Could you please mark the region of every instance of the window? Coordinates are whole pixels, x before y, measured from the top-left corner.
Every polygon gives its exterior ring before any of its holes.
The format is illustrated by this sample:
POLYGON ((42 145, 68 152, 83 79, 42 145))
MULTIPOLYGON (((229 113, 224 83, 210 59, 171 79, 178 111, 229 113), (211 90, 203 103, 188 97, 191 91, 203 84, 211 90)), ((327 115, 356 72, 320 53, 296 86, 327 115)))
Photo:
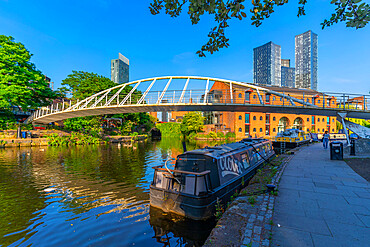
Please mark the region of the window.
POLYGON ((256 120, 256 116, 253 116, 253 120, 256 120))
POLYGON ((250 133, 250 125, 245 125, 245 136, 248 136, 250 133))
POLYGON ((334 117, 332 120, 333 124, 334 122, 334 117))
POLYGON ((273 121, 276 121, 276 117, 273 117, 273 121))
POLYGON ((318 118, 317 121, 320 122, 320 118, 318 118))
POLYGON ((239 116, 239 120, 242 120, 242 116, 240 114, 239 116))
POLYGON ((260 118, 261 122, 263 119, 263 117, 261 115, 260 118))
POLYGON ((250 92, 245 92, 245 102, 249 102, 250 100, 250 92))
POLYGON ((309 122, 309 118, 307 118, 307 122, 309 122))
POLYGON ((238 128, 240 129, 237 131, 242 132, 242 128, 238 128))
POLYGON ((270 124, 270 114, 266 114, 265 124, 266 122, 266 124, 270 124))
POLYGON ((319 103, 317 104, 320 104, 320 100, 316 101, 319 103))
POLYGON ((266 135, 270 135, 270 125, 266 125, 265 129, 265 133, 266 135))
POLYGON ((284 98, 280 97, 280 101, 282 101, 282 99, 284 98))
POLYGON ((240 98, 242 98, 242 94, 240 92, 238 96, 240 98))
POLYGON ((330 106, 330 99, 327 99, 327 106, 330 106))
POLYGON ((320 131, 320 129, 317 129, 318 134, 320 131))
POLYGON ((322 133, 323 132, 326 130, 322 129, 322 133))
POLYGON ((315 116, 312 116, 312 125, 316 124, 315 123, 315 116))
POLYGON ((261 127, 260 130, 261 133, 263 131, 261 127))
POLYGON ((273 128, 273 132, 276 132, 276 130, 277 129, 273 128))
POLYGON ((327 125, 330 125, 330 119, 331 118, 327 117, 327 125))
POLYGON ((309 99, 307 97, 306 102, 309 103, 309 99))
POLYGON ((256 99, 256 95, 254 93, 253 98, 254 99, 256 99))
POLYGON ((253 132, 256 132, 256 128, 253 128, 253 132))
POLYGON ((326 119, 322 118, 322 122, 325 122, 325 120, 326 119))
POLYGON ((273 95, 273 101, 277 100, 276 99, 275 95, 274 97, 273 95))
POLYGON ((245 113, 245 123, 248 124, 250 123, 250 114, 249 113, 245 113))
POLYGON ((334 129, 332 129, 332 133, 334 133, 334 129))
POLYGON ((270 94, 266 94, 266 103, 270 103, 270 94))

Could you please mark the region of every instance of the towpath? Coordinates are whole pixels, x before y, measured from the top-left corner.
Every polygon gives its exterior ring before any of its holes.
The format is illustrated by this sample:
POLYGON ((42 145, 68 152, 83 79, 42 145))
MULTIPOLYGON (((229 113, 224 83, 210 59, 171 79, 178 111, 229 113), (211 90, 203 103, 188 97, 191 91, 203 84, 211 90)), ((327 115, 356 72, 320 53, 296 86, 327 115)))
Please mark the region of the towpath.
POLYGON ((330 151, 323 149, 322 144, 318 143, 301 149, 293 158, 284 170, 279 186, 279 193, 274 205, 272 246, 296 247, 301 246, 329 247, 334 246, 369 246, 370 240, 370 183, 353 171, 344 161, 330 160, 330 151))

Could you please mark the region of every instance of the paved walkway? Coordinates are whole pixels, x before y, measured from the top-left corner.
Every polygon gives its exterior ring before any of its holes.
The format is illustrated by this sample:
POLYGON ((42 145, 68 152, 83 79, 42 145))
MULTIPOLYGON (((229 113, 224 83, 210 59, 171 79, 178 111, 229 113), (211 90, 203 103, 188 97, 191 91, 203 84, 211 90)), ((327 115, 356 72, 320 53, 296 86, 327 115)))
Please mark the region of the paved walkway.
POLYGON ((330 151, 322 149, 322 144, 315 144, 311 146, 302 148, 293 158, 287 166, 282 176, 279 186, 279 193, 275 203, 273 221, 274 225, 273 229, 272 246, 296 247, 301 246, 322 246, 327 247, 336 246, 370 246, 370 183, 357 174, 343 161, 330 160, 330 151))

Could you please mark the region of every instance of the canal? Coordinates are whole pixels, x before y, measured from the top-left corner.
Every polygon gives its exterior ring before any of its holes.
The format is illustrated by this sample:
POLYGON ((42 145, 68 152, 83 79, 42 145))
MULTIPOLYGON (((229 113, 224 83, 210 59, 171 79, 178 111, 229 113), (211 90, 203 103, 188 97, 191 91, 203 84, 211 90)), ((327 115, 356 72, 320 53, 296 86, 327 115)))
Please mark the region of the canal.
MULTIPOLYGON (((201 246, 214 226, 214 221, 202 222, 195 222, 173 215, 168 215, 149 207, 149 186, 153 176, 153 166, 162 164, 170 157, 174 157, 183 152, 181 142, 177 139, 164 139, 156 142, 147 141, 127 146, 114 144, 61 147, 12 148, 0 149, 0 246, 194 246, 201 246)), ((186 144, 189 150, 212 144, 200 143, 186 144)))

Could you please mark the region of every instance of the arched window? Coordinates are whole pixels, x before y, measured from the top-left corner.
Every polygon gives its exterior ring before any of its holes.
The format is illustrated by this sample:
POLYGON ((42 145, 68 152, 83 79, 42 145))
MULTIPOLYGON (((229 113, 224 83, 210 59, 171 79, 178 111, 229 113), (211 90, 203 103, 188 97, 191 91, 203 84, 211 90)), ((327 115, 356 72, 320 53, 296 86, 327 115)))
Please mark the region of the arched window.
POLYGON ((242 94, 240 92, 238 96, 240 98, 242 98, 242 94))
POLYGON ((318 104, 320 104, 320 100, 318 100, 318 104))
POLYGON ((261 133, 263 131, 261 127, 260 130, 261 133))
POLYGON ((242 120, 242 116, 240 114, 239 116, 239 120, 242 120))
POLYGON ((324 120, 326 119, 322 118, 322 122, 326 121, 324 120))
POLYGON ((335 120, 334 121, 334 117, 332 120, 333 124, 335 120))
POLYGON ((261 115, 260 118, 261 122, 263 119, 263 117, 261 115))
POLYGON ((320 118, 317 118, 317 121, 320 122, 320 118))
POLYGON ((323 132, 326 130, 322 129, 322 133, 323 132))
POLYGON ((256 120, 256 116, 253 116, 253 120, 256 120))
POLYGON ((242 132, 242 128, 239 128, 239 132, 242 132))
POLYGON ((256 95, 254 93, 253 98, 254 99, 256 99, 256 95))
POLYGON ((309 122, 309 118, 307 118, 307 122, 309 122))
POLYGON ((256 132, 256 128, 253 128, 253 132, 256 132))
POLYGON ((276 130, 277 129, 273 128, 273 132, 276 132, 276 130))
POLYGON ((275 95, 274 97, 273 95, 273 101, 277 100, 276 99, 275 95))
POLYGON ((317 132, 320 133, 320 129, 318 129, 317 132))
POLYGON ((332 129, 333 134, 334 133, 334 129, 332 129))
POLYGON ((273 117, 273 121, 276 121, 276 117, 273 117))

